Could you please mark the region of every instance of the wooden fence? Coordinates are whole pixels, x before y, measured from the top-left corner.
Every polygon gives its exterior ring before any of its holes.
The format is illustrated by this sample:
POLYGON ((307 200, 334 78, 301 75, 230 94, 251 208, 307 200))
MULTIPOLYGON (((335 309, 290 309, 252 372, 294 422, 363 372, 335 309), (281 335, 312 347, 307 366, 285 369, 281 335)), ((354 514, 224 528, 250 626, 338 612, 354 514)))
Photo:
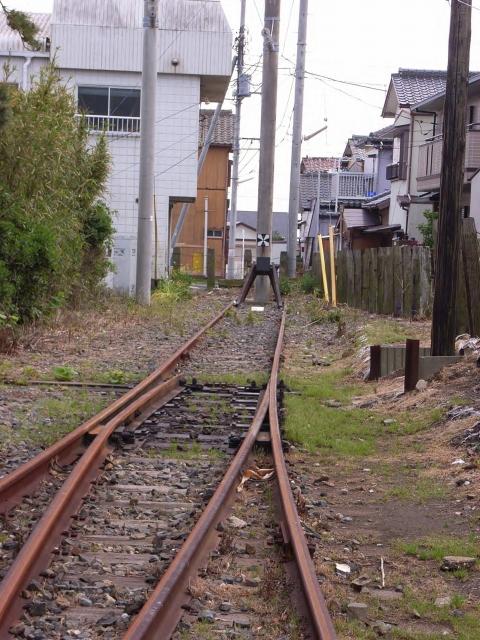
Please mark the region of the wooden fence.
POLYGON ((360 250, 344 250, 337 253, 337 297, 340 302, 374 313, 410 318, 430 316, 432 304, 432 263, 431 250, 425 247, 415 246, 394 246, 394 247, 360 250))

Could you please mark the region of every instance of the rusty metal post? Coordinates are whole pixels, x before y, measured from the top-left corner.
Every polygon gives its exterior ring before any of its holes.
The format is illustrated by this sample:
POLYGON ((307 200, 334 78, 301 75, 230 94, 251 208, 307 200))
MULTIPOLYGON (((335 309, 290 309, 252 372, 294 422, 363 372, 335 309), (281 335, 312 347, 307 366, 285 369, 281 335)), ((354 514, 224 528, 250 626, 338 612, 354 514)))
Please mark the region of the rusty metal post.
POLYGON ((419 350, 420 340, 406 339, 406 346, 405 369, 405 380, 404 391, 406 392, 414 390, 419 379, 419 350))
POLYGON ((369 381, 378 380, 381 376, 381 345, 371 345, 370 348, 370 370, 368 379, 369 381))

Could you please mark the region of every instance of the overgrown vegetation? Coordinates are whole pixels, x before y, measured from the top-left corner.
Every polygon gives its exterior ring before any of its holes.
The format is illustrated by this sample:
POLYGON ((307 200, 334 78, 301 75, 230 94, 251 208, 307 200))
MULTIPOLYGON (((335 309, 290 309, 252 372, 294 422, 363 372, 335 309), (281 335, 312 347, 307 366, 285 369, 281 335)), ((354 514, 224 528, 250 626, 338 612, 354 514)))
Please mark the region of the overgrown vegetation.
POLYGON ((95 145, 90 145, 85 123, 75 117, 75 101, 70 91, 61 83, 58 72, 52 64, 43 69, 29 92, 8 87, 6 106, 10 116, 6 118, 0 138, 0 311, 4 326, 36 319, 69 302, 76 301, 97 289, 106 274, 109 266, 106 254, 113 232, 111 213, 101 198, 108 174, 109 160, 105 137, 100 137, 95 145))
POLYGON ((424 561, 431 560, 441 561, 446 556, 464 556, 480 558, 480 540, 472 534, 466 538, 456 536, 438 535, 431 536, 413 541, 398 541, 396 546, 401 551, 407 555, 412 556, 424 561))
POLYGON ((40 43, 37 38, 38 29, 34 22, 29 17, 26 13, 12 9, 8 9, 4 3, 0 0, 0 8, 2 9, 6 16, 8 26, 13 30, 18 32, 26 48, 33 50, 39 50, 41 47, 40 43))
POLYGON ((418 228, 423 238, 423 243, 424 245, 433 249, 434 244, 433 227, 435 221, 438 220, 438 212, 430 210, 426 210, 422 213, 426 220, 426 222, 418 225, 418 228))

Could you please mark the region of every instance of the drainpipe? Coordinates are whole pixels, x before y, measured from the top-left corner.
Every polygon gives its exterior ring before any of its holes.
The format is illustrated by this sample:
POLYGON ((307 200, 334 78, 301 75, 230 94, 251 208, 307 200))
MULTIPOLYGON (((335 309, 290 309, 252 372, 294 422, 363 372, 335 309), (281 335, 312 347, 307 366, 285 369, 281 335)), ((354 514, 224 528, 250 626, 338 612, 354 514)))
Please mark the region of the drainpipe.
POLYGON ((25 61, 23 65, 22 78, 22 87, 23 91, 27 91, 28 89, 28 70, 32 61, 32 56, 25 56, 25 61))

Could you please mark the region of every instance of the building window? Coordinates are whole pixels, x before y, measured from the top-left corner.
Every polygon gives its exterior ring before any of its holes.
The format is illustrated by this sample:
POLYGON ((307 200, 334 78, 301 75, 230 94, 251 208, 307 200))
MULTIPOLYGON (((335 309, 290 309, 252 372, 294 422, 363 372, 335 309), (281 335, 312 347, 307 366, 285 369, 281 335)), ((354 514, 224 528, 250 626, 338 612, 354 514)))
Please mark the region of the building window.
POLYGON ((223 231, 220 229, 208 229, 207 234, 208 237, 213 238, 222 238, 223 236, 223 231))
POLYGON ((121 132, 140 132, 140 89, 91 86, 78 86, 78 111, 86 115, 88 125, 91 129, 121 132))

